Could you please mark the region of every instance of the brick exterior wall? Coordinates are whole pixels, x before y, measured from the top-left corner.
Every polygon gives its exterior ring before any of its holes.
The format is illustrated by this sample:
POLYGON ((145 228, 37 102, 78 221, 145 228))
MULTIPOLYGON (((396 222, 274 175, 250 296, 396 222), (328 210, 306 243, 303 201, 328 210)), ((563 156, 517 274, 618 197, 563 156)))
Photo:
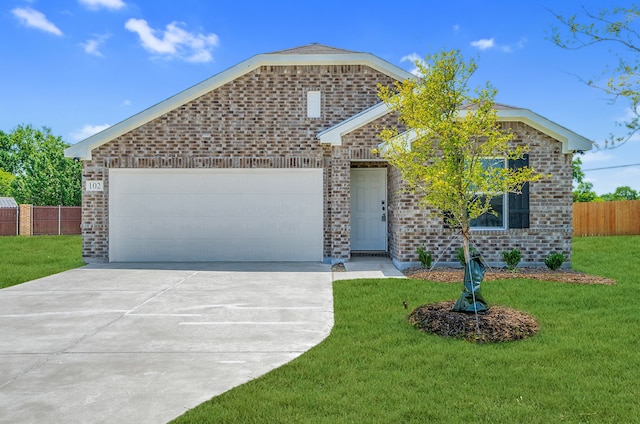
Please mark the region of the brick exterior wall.
MULTIPOLYGON (((392 84, 393 78, 361 65, 315 66, 262 66, 95 149, 91 160, 83 162, 83 188, 87 179, 104 181, 104 192, 83 192, 83 256, 86 262, 105 262, 109 255, 109 168, 323 168, 324 194, 324 237, 323 254, 326 260, 336 262, 348 260, 350 256, 350 168, 355 167, 388 167, 372 150, 381 142, 376 136, 383 127, 397 124, 395 115, 389 114, 344 136, 342 146, 321 145, 316 137, 318 133, 378 103, 377 84, 392 84), (306 91, 321 91, 321 118, 306 118, 306 91)), ((561 143, 524 124, 508 123, 516 135, 515 142, 530 145, 530 164, 541 172, 553 174, 551 179, 530 185, 530 229, 474 232, 473 241, 489 262, 501 262, 501 251, 518 247, 523 252, 524 262, 539 263, 551 251, 561 251, 569 257, 571 250, 571 155, 561 154, 561 143)), ((398 171, 389 167, 387 172, 388 202, 388 251, 399 267, 418 263, 416 247, 424 246, 443 262, 454 262, 453 250, 459 243, 444 251, 454 234, 444 229, 441 220, 432 218, 426 210, 418 206, 416 196, 402 192, 402 182, 398 171)))

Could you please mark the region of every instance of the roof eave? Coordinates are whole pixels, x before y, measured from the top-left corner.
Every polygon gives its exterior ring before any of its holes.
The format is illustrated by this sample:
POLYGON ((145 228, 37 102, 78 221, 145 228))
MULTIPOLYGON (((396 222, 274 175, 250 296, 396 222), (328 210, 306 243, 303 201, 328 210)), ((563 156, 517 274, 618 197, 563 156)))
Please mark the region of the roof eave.
POLYGON ((391 111, 386 104, 381 102, 355 115, 340 123, 317 134, 317 138, 319 139, 321 144, 342 145, 342 136, 371 122, 385 115, 391 111))
MULTIPOLYGON (((527 109, 498 109, 497 114, 498 120, 504 122, 522 122, 562 143, 562 153, 566 154, 591 150, 593 145, 592 141, 571 131, 564 127, 527 109)), ((343 135, 347 134, 383 116, 391 111, 384 103, 380 103, 318 134, 317 138, 323 143, 334 145, 341 145, 343 135)), ((463 118, 468 112, 468 110, 460 110, 458 117, 463 118)))
MULTIPOLYGON (((504 122, 522 122, 535 129, 561 142, 562 144, 562 153, 566 154, 591 150, 593 145, 592 141, 552 121, 527 109, 505 109, 497 111, 498 120, 504 122)), ((460 116, 463 117, 467 111, 461 111, 460 116)))

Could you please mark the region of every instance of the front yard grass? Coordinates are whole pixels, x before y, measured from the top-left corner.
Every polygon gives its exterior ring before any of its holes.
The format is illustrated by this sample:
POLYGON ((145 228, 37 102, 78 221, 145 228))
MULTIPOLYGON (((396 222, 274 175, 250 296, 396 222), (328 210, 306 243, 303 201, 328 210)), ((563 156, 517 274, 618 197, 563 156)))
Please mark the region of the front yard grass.
POLYGON ((402 423, 419 422, 458 423, 462 422, 521 423, 639 423, 640 409, 637 394, 640 390, 640 355, 639 351, 640 317, 636 293, 640 290, 640 236, 575 238, 573 263, 575 270, 612 277, 617 285, 580 285, 520 279, 483 282, 483 294, 490 303, 510 306, 534 315, 540 323, 539 334, 523 341, 481 345, 422 333, 407 324, 403 300, 409 303, 409 311, 422 304, 457 298, 462 284, 435 283, 416 280, 370 279, 334 282, 335 326, 330 336, 322 343, 296 360, 257 379, 214 398, 176 419, 176 423, 402 423))
POLYGON ((35 236, 31 237, 15 236, 8 236, 0 237, 0 289, 74 268, 82 266, 81 235, 72 236, 35 236))

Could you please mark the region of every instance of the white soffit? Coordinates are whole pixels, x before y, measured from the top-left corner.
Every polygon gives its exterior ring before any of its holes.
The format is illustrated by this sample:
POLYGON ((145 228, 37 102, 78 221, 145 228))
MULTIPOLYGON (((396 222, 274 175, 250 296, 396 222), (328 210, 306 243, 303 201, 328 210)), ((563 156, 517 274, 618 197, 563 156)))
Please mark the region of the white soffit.
POLYGON ((181 106, 225 84, 262 66, 319 65, 347 65, 352 64, 368 66, 400 81, 414 77, 412 74, 370 53, 314 54, 272 54, 259 54, 224 71, 153 106, 131 117, 65 149, 65 156, 85 160, 90 160, 92 150, 181 106))

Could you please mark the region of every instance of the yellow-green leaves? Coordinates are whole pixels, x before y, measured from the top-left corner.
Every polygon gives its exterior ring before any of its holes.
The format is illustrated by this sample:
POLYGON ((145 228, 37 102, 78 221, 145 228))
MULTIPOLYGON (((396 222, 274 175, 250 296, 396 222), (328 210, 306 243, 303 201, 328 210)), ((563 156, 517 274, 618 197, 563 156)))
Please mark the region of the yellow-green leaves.
POLYGON ((488 84, 472 91, 467 84, 476 68, 474 61, 465 62, 459 51, 453 50, 427 56, 425 62, 416 62, 421 75, 415 79, 400 82, 391 87, 379 86, 379 96, 399 117, 399 128, 386 128, 378 134, 385 144, 380 153, 394 166, 399 169, 409 191, 420 194, 422 205, 428 205, 446 215, 453 225, 463 229, 463 233, 468 231, 470 221, 491 210, 490 199, 494 195, 510 192, 519 192, 525 182, 542 178, 534 169, 527 167, 515 169, 507 166, 507 160, 520 158, 527 152, 527 146, 513 142, 513 134, 503 129, 498 121, 494 103, 496 90, 488 84), (488 159, 495 159, 503 166, 486 166, 488 159))

